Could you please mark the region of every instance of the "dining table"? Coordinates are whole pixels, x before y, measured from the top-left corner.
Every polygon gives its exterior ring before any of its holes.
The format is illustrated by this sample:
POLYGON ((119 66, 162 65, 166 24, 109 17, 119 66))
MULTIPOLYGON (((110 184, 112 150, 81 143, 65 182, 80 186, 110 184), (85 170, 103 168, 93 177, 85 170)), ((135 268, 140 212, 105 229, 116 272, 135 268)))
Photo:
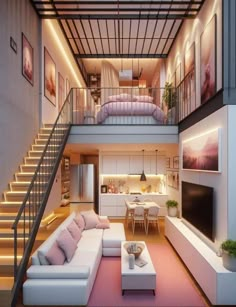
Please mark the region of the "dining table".
POLYGON ((127 225, 129 217, 130 216, 132 216, 132 214, 135 208, 138 206, 138 207, 143 206, 145 211, 147 212, 150 207, 158 207, 160 210, 160 205, 153 201, 133 201, 125 200, 126 207, 125 224, 127 225))

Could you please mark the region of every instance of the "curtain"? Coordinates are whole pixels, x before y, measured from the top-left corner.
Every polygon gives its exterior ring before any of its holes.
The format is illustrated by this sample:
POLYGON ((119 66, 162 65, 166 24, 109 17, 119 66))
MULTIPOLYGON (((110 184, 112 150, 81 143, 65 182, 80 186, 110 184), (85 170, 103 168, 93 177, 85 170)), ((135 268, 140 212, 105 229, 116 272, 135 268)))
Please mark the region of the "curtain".
POLYGON ((108 96, 112 95, 119 94, 119 75, 117 71, 114 67, 110 62, 104 60, 101 64, 101 105, 107 101, 108 100, 108 96))

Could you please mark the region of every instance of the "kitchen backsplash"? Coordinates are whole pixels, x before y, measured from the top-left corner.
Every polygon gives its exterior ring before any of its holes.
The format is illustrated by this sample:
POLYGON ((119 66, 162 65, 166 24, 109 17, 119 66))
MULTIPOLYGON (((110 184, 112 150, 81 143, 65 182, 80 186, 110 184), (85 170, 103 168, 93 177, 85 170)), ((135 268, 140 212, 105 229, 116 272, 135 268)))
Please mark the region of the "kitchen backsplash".
POLYGON ((134 192, 151 193, 166 193, 166 179, 165 175, 151 176, 146 176, 148 180, 144 181, 140 181, 140 176, 115 176, 110 175, 110 176, 106 175, 108 176, 102 176, 102 180, 101 184, 106 185, 107 185, 108 189, 107 188, 108 193, 130 193, 134 192))

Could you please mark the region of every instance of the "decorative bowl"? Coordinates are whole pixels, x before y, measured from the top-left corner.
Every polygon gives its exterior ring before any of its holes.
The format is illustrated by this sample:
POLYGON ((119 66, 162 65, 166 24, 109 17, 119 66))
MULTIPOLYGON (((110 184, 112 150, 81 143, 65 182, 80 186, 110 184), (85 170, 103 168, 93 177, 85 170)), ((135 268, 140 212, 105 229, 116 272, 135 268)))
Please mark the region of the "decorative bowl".
POLYGON ((135 258, 136 259, 140 256, 145 247, 145 245, 143 243, 139 242, 128 242, 124 244, 124 248, 125 248, 128 254, 134 254, 135 258))

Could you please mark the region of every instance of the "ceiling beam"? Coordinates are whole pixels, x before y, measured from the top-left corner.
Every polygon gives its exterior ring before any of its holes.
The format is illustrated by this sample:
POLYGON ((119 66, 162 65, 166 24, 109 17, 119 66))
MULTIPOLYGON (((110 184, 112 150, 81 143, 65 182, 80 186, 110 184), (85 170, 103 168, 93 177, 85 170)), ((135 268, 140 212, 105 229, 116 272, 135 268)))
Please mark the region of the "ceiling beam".
MULTIPOLYGON (((98 0, 92 1, 79 1, 81 0, 73 1, 59 1, 53 0, 53 4, 57 5, 117 5, 118 1, 102 1, 98 0)), ((170 1, 154 1, 156 0, 151 1, 139 0, 141 1, 135 0, 137 1, 132 1, 132 5, 170 5, 170 1)), ((192 4, 196 5, 200 5, 206 0, 198 0, 194 1, 188 0, 190 1, 174 1, 174 3, 172 4, 179 5, 187 5, 192 4)), ((32 2, 36 5, 41 5, 52 4, 52 2, 51 0, 43 1, 36 1, 32 0, 32 2)), ((131 5, 131 1, 120 1, 119 4, 122 5, 131 5)))
POLYGON ((168 55, 166 54, 75 54, 75 57, 78 58, 85 58, 83 59, 91 58, 121 58, 149 58, 147 59, 154 58, 167 58, 168 55))
POLYGON ((82 15, 70 14, 59 14, 61 15, 50 14, 44 15, 40 14, 40 18, 45 19, 79 19, 90 20, 94 19, 103 20, 107 20, 130 19, 134 20, 143 19, 141 20, 150 19, 154 20, 159 19, 180 19, 178 20, 185 19, 192 19, 196 18, 196 14, 188 14, 184 13, 186 14, 131 14, 123 14, 118 16, 117 14, 100 14, 102 15, 94 14, 89 14, 91 15, 86 14, 82 15))

